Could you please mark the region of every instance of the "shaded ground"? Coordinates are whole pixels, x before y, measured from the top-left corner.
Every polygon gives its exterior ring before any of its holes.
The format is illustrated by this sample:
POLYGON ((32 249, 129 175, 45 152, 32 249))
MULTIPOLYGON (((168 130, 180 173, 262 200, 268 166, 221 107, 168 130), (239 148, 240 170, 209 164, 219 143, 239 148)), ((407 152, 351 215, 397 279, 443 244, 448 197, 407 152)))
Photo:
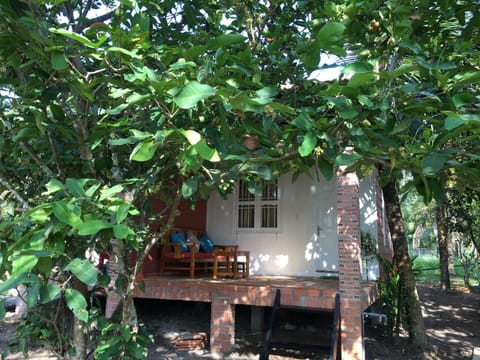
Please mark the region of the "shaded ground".
MULTIPOLYGON (((186 351, 175 351, 174 340, 179 336, 204 332, 208 334, 210 323, 210 315, 209 304, 197 304, 186 302, 138 301, 139 316, 154 336, 155 342, 150 349, 149 359, 174 360, 217 359, 243 360, 258 359, 263 333, 259 331, 251 332, 249 324, 250 312, 248 307, 236 307, 236 343, 234 351, 227 356, 216 356, 206 350, 186 351)), ((459 289, 447 294, 442 294, 437 287, 427 286, 418 286, 422 304, 429 345, 426 360, 471 360, 474 347, 480 347, 480 294, 471 294, 459 289)), ((366 360, 390 359, 395 360, 420 359, 419 350, 409 346, 407 338, 404 336, 394 342, 382 334, 381 329, 367 325, 365 329, 366 333, 366 360)), ((325 353, 292 352, 288 353, 279 353, 274 351, 271 360, 303 359, 326 359, 325 353)), ((4 349, 8 340, 12 335, 16 323, 12 313, 8 313, 6 321, 0 323, 0 348, 4 349)), ((308 325, 308 320, 302 319, 300 314, 294 314, 294 318, 300 319, 305 325, 303 329, 294 329, 294 333, 300 334, 304 341, 308 333, 319 334, 328 341, 328 334, 322 330, 308 325)), ((38 349, 30 354, 30 359, 49 359, 47 352, 38 349)), ((10 354, 6 359, 19 359, 24 358, 19 354, 10 354)), ((293 326, 287 318, 286 326, 293 326)))
MULTIPOLYGON (((466 289, 458 288, 448 294, 440 293, 438 286, 417 286, 422 305, 429 346, 426 352, 426 360, 468 360, 472 359, 473 347, 480 347, 480 294, 469 293, 466 289)), ((409 345, 405 333, 402 338, 394 342, 371 328, 367 328, 366 335, 366 360, 395 359, 420 359, 419 350, 409 345)))

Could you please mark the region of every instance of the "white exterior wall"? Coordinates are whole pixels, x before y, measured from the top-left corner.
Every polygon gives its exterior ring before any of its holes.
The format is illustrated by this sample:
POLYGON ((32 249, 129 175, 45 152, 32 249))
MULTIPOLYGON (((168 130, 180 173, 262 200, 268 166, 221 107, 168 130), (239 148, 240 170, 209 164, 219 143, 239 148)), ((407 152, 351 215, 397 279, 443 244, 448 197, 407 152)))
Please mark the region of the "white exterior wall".
POLYGON ((238 244, 242 250, 250 250, 251 274, 306 276, 318 276, 317 269, 328 270, 338 270, 338 250, 336 228, 336 191, 334 179, 330 181, 323 180, 319 182, 303 174, 293 185, 289 176, 282 177, 279 181, 279 230, 274 232, 270 231, 254 232, 235 229, 235 192, 225 201, 216 194, 209 199, 207 206, 207 232, 215 244, 238 244))
MULTIPOLYGON (((378 233, 377 229, 378 223, 378 219, 376 199, 376 188, 375 184, 376 178, 373 174, 360 180, 359 192, 360 214, 360 227, 362 232, 370 233, 375 240, 378 248, 378 233)), ((377 259, 369 259, 367 263, 365 258, 363 260, 362 267, 362 277, 366 280, 376 280, 379 276, 379 265, 377 259)))

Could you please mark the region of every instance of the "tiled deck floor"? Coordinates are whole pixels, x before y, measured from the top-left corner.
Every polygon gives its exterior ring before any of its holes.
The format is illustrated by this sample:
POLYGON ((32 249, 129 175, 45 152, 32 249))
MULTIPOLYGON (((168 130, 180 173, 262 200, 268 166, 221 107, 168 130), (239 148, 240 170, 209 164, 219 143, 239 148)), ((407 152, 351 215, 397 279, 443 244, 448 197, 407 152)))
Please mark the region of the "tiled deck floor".
MULTIPOLYGON (((272 306, 276 290, 281 289, 281 302, 282 306, 300 307, 307 308, 329 310, 334 309, 334 299, 339 287, 339 280, 314 277, 266 276, 252 275, 246 279, 220 279, 214 280, 209 276, 197 276, 193 278, 176 275, 171 276, 149 276, 144 278, 145 292, 137 289, 136 296, 140 298, 165 299, 191 301, 212 302, 213 298, 220 296, 226 297, 231 304, 262 306, 272 306)), ((364 309, 377 299, 376 283, 372 282, 362 282, 362 305, 364 309)))

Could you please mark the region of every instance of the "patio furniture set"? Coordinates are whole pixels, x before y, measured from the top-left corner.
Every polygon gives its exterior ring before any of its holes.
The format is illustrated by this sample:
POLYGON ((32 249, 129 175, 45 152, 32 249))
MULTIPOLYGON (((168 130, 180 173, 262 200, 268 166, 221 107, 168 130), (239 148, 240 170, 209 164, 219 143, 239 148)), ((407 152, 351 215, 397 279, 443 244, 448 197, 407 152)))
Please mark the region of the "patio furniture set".
POLYGON ((165 271, 188 271, 190 277, 193 278, 197 270, 207 273, 212 273, 212 278, 216 279, 220 277, 241 278, 245 278, 249 276, 249 251, 244 250, 240 250, 238 245, 217 245, 212 242, 204 231, 196 229, 172 228, 165 237, 161 245, 160 266, 160 275, 164 275, 165 271))

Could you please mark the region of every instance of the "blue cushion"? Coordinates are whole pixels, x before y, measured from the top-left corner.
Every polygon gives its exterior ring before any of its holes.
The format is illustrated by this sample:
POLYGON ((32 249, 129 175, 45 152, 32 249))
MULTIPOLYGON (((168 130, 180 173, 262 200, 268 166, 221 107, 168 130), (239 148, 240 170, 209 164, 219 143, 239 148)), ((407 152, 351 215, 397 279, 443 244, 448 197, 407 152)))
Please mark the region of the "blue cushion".
POLYGON ((213 243, 208 237, 206 233, 203 233, 199 241, 200 241, 200 251, 203 252, 208 253, 212 253, 214 249, 214 245, 213 243))
POLYGON ((181 244, 182 244, 181 251, 182 252, 186 252, 189 250, 187 245, 186 244, 185 236, 184 236, 183 232, 174 232, 176 233, 171 233, 170 238, 172 243, 181 244))

